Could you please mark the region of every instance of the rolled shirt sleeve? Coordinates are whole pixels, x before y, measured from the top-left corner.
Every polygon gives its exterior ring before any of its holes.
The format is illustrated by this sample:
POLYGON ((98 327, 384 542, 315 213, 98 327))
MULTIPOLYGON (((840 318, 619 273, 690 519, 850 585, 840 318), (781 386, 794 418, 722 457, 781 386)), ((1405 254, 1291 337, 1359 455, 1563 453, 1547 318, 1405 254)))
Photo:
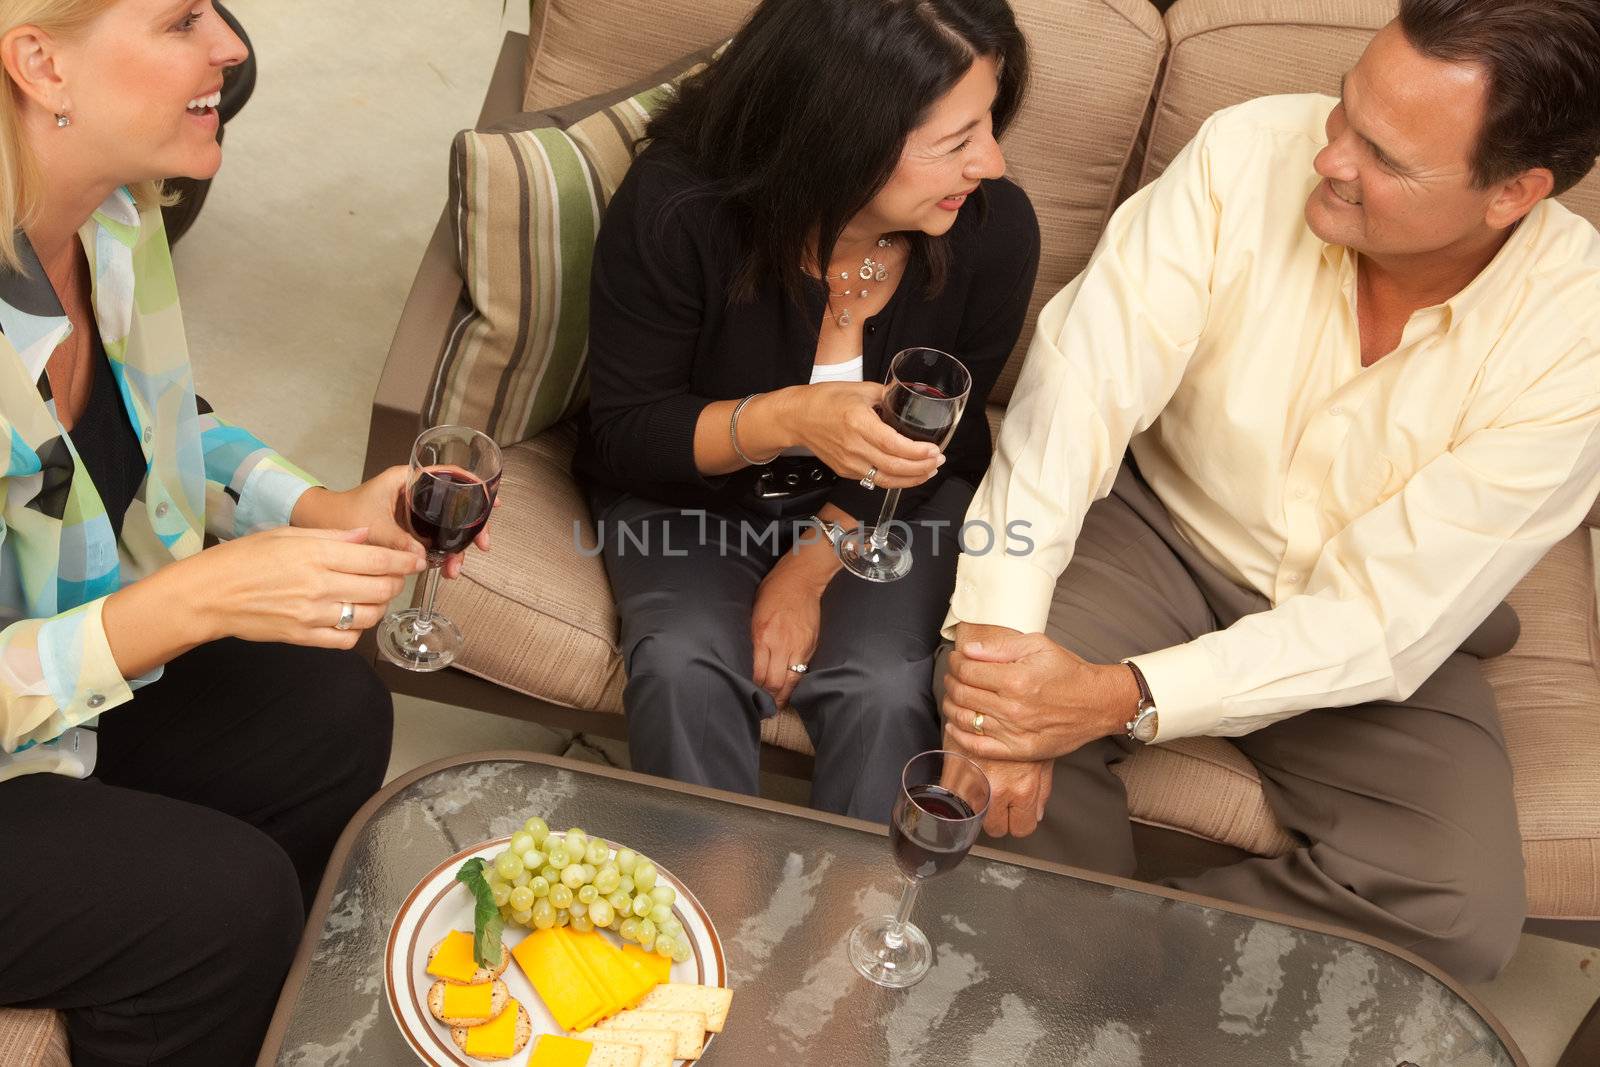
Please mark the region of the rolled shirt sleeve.
POLYGON ((50 740, 133 698, 133 689, 119 671, 105 633, 102 615, 105 598, 100 598, 49 618, 18 620, 0 631, 0 744, 8 754, 34 743, 50 740))
POLYGON ((200 427, 206 479, 206 524, 208 532, 222 540, 288 525, 294 507, 304 491, 322 484, 280 455, 249 432, 226 421, 202 404, 200 427))
POLYGON ((1131 198, 1115 213, 1087 268, 1044 307, 1000 432, 998 447, 966 517, 995 531, 995 546, 1032 542, 1032 548, 962 556, 944 634, 951 639, 959 622, 1001 625, 1026 633, 1044 630, 1055 585, 1070 561, 1089 504, 1109 493, 1128 441, 1156 418, 1178 385, 1206 321, 1219 212, 1213 197, 1209 121, 1161 177, 1131 198))

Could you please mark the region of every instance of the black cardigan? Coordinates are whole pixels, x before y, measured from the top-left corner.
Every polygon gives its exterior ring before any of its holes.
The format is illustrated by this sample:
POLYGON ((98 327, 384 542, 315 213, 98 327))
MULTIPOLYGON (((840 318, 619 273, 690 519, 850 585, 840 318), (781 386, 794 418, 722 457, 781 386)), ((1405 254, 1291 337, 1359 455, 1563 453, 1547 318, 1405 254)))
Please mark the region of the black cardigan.
MULTIPOLYGON (((728 296, 741 249, 739 224, 732 211, 707 195, 693 195, 695 181, 676 156, 653 145, 642 153, 610 201, 597 241, 592 272, 589 365, 590 401, 573 470, 582 481, 678 506, 722 510, 743 496, 749 481, 736 475, 704 477, 694 465, 694 430, 702 410, 713 402, 809 383, 826 299, 820 282, 800 307, 773 280, 760 286, 752 299, 730 304, 728 296)), ((942 293, 929 301, 926 269, 915 256, 885 310, 864 321, 864 379, 882 382, 893 353, 922 345, 948 351, 964 362, 974 378, 969 404, 947 450, 947 462, 929 483, 903 494, 904 511, 949 477, 977 485, 988 465, 992 449, 985 410, 989 394, 1020 334, 1037 269, 1041 239, 1032 205, 1021 188, 1004 179, 983 182, 983 195, 968 198, 948 236, 950 266, 942 293)), ((860 488, 860 472, 841 472, 827 499, 861 521, 872 521, 882 501, 882 491, 860 488)))

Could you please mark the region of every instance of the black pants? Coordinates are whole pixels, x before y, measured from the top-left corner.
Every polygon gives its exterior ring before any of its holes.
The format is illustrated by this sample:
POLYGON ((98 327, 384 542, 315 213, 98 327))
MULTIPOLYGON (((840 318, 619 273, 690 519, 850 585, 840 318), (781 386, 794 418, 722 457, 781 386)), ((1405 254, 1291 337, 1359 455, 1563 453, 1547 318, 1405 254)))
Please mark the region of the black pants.
MULTIPOLYGON (((634 497, 614 496, 594 502, 604 559, 617 605, 627 680, 624 698, 632 766, 637 771, 752 794, 759 791, 760 720, 778 713, 772 696, 753 681, 752 611, 761 582, 797 537, 793 521, 782 521, 773 540, 757 543, 773 520, 752 514, 721 520, 634 497)), ((959 529, 973 489, 951 478, 920 506, 903 515, 915 560, 910 574, 895 582, 875 585, 841 570, 823 594, 820 641, 790 702, 802 718, 816 751, 811 800, 814 807, 884 823, 890 817, 905 762, 920 751, 938 747, 940 728, 932 693, 932 662, 954 581, 959 529)))
POLYGON ((0 785, 0 1005, 64 1010, 76 1067, 116 1064, 223 1067, 253 1063, 329 853, 350 816, 381 784, 390 750, 392 709, 389 695, 366 663, 352 653, 224 640, 200 647, 168 664, 164 677, 101 718, 96 776, 86 780, 36 773, 0 785))

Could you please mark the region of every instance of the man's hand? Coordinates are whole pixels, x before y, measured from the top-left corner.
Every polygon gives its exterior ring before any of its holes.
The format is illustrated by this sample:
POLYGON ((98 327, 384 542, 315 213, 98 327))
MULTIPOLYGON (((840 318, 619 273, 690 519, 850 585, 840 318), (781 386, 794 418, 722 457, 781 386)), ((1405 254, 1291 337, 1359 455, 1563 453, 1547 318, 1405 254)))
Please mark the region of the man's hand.
POLYGON ((1038 763, 1070 753, 1089 741, 1119 733, 1136 710, 1139 694, 1132 672, 1125 665, 1091 665, 1039 633, 958 643, 949 660, 942 711, 946 724, 946 741, 970 756, 991 760, 1038 763), (978 715, 984 716, 981 732, 973 728, 978 715))
MULTIPOLYGON (((1053 782, 1053 761, 1021 762, 973 758, 987 778, 992 792, 983 826, 984 832, 993 837, 1022 837, 1032 833, 1042 821, 1053 782)), ((945 747, 960 751, 960 746, 949 738, 947 729, 945 747)))

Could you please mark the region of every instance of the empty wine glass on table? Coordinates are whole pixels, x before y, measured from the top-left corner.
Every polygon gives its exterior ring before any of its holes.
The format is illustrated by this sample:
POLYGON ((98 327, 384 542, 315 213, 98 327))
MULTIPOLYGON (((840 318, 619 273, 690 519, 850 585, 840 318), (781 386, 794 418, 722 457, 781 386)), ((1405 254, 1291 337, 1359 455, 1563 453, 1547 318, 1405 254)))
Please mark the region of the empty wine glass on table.
MULTIPOLYGON (((971 389, 971 375, 958 359, 939 350, 919 347, 901 351, 891 360, 880 416, 887 425, 911 440, 936 444, 942 452, 958 425, 971 389)), ((837 544, 838 557, 849 572, 873 582, 891 582, 904 576, 912 567, 912 553, 904 538, 890 527, 900 496, 899 488, 886 489, 886 497, 876 523, 843 533, 837 544)))
POLYGON ((390 661, 406 669, 423 672, 439 670, 453 662, 466 641, 457 624, 433 610, 440 570, 448 557, 470 546, 491 515, 502 469, 501 451, 492 439, 468 426, 446 425, 424 431, 413 445, 406 494, 406 519, 412 533, 426 548, 428 565, 416 606, 390 613, 377 630, 378 647, 390 661))
POLYGON ((895 915, 869 918, 857 925, 850 935, 849 956, 857 971, 876 984, 896 988, 910 986, 924 977, 932 962, 932 948, 925 934, 908 919, 922 882, 954 868, 965 857, 979 834, 990 799, 990 784, 976 763, 954 752, 937 750, 920 753, 908 762, 902 774, 902 789, 889 825, 895 860, 907 882, 895 915))

